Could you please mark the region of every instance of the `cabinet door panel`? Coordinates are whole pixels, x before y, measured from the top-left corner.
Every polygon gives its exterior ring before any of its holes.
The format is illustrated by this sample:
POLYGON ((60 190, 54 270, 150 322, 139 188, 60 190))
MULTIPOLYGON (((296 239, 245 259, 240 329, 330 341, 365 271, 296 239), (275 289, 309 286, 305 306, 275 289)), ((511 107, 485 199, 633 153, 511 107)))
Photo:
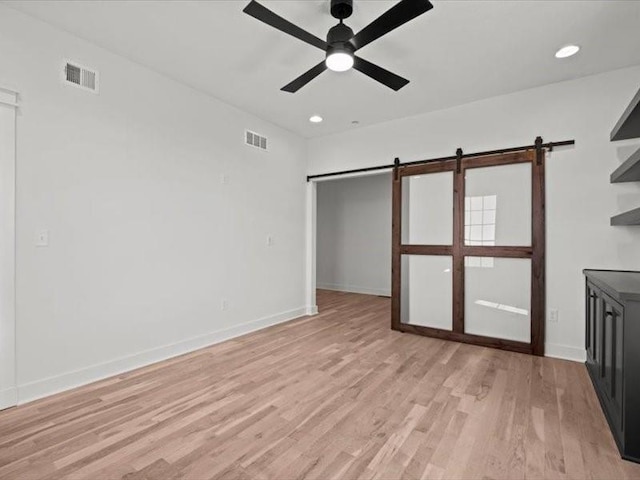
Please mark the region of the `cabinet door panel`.
POLYGON ((587 284, 586 291, 586 339, 587 361, 591 366, 597 363, 596 322, 598 312, 599 298, 597 289, 592 284, 587 284))
POLYGON ((623 381, 623 348, 624 320, 623 309, 614 307, 613 310, 614 341, 613 352, 614 350, 613 361, 613 384, 612 389, 613 405, 616 410, 619 417, 623 416, 622 415, 624 379, 623 381))
POLYGON ((604 333, 604 307, 602 299, 598 298, 596 302, 597 303, 595 319, 595 339, 594 343, 595 355, 595 363, 597 370, 598 376, 601 380, 604 376, 604 358, 605 354, 604 333))
POLYGON ((603 371, 603 377, 607 395, 612 398, 613 380, 614 342, 614 315, 609 304, 605 300, 604 319, 604 331, 603 342, 604 346, 603 371))
POLYGON ((623 312, 623 307, 605 294, 603 298, 604 328, 604 380, 603 385, 606 395, 609 399, 609 413, 615 418, 614 422, 621 428, 624 381, 623 383, 623 333, 624 325, 623 312))

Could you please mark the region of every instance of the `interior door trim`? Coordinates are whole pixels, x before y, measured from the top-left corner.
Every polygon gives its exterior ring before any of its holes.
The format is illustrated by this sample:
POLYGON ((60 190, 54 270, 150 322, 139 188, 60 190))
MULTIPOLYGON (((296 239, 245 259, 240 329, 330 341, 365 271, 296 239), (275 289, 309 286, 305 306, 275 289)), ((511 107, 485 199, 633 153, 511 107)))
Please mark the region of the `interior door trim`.
POLYGON ((15 286, 15 199, 17 112, 19 98, 17 92, 4 87, 0 87, 0 263, 1 267, 0 272, 0 410, 17 405, 18 397, 16 366, 16 353, 15 286))

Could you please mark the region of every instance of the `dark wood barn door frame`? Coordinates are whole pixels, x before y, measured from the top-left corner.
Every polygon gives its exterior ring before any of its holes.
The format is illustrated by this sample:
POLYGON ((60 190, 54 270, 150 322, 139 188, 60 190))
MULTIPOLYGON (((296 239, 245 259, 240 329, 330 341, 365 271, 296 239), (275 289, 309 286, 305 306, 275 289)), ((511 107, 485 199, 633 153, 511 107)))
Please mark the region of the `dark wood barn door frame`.
POLYGON ((396 165, 393 176, 392 275, 392 304, 391 327, 395 330, 467 343, 544 356, 545 299, 545 152, 541 147, 541 140, 537 139, 535 150, 526 150, 510 153, 462 158, 460 150, 456 160, 405 166, 396 165), (464 244, 465 173, 466 169, 514 164, 528 162, 532 164, 532 235, 531 246, 468 246, 464 244), (531 259, 531 338, 529 343, 465 333, 464 319, 465 269, 464 260, 466 256, 522 258, 531 259), (453 258, 452 278, 453 284, 453 329, 448 330, 401 323, 401 260, 403 254, 422 255, 447 255, 453 258), (402 245, 402 177, 441 172, 452 171, 454 176, 453 229, 453 245, 402 245))

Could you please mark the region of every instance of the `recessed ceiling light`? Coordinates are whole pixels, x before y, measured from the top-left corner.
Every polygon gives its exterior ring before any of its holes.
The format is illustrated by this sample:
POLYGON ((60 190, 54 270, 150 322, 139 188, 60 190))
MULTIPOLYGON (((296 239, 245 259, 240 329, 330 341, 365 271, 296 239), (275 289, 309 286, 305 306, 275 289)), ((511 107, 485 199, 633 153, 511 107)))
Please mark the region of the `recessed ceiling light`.
POLYGON ((323 119, 321 116, 317 115, 314 115, 309 118, 309 120, 310 122, 315 123, 319 123, 323 121, 323 119))
POLYGON ((358 125, 360 122, 358 120, 354 120, 350 123, 353 125, 358 125))
POLYGON ((558 58, 566 58, 575 55, 580 49, 580 47, 576 45, 568 45, 561 48, 555 53, 555 57, 558 58))

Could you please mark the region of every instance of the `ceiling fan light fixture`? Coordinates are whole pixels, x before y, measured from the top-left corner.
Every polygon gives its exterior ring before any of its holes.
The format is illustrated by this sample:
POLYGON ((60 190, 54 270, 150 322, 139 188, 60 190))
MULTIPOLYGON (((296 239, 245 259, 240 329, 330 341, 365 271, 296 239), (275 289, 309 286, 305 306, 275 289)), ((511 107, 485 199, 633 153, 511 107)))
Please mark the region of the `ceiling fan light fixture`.
POLYGON ((397 91, 407 85, 409 81, 356 55, 355 52, 434 8, 430 0, 399 0, 389 9, 355 34, 351 28, 343 23, 352 14, 354 0, 331 0, 331 15, 340 22, 330 28, 327 34, 326 41, 312 34, 278 15, 255 0, 250 0, 243 12, 276 29, 321 50, 326 54, 325 59, 280 89, 289 93, 295 93, 328 69, 340 72, 348 71, 352 68, 393 90, 397 91))
POLYGON ((341 51, 337 50, 327 55, 326 60, 326 65, 330 70, 338 72, 343 72, 348 70, 352 68, 354 64, 353 54, 349 53, 345 51, 341 51))

